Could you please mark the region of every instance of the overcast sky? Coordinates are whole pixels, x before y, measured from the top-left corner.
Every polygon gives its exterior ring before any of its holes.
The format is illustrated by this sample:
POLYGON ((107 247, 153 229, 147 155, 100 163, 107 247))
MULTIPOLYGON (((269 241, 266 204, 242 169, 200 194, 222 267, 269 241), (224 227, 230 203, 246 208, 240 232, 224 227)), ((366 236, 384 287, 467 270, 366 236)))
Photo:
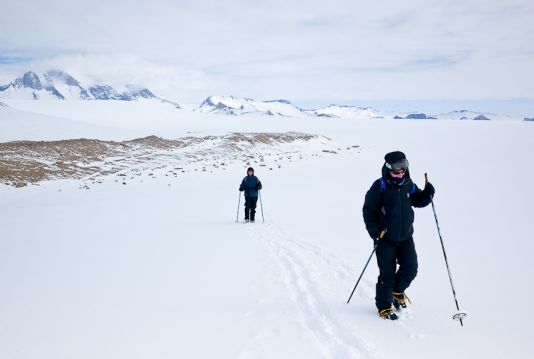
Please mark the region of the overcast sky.
POLYGON ((261 99, 285 98, 305 107, 332 103, 357 105, 406 102, 412 105, 445 101, 450 103, 533 102, 534 92, 534 0, 404 0, 400 1, 368 0, 247 1, 243 0, 220 1, 137 1, 3 0, 0 15, 0 83, 6 83, 27 70, 61 69, 86 82, 107 82, 117 86, 126 84, 143 85, 162 95, 178 101, 199 102, 210 94, 231 95, 261 99))

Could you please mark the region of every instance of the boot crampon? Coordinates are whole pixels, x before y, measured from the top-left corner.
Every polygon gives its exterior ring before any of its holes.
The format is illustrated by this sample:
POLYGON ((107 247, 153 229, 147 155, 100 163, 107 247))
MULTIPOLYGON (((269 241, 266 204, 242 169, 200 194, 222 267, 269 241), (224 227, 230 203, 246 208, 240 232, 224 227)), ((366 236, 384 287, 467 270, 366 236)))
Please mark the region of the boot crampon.
POLYGON ((380 310, 379 311, 379 316, 384 319, 397 320, 398 318, 396 314, 394 312, 392 307, 380 310))
POLYGON ((406 302, 407 302, 411 305, 412 303, 410 299, 405 292, 393 292, 393 303, 394 307, 398 310, 402 308, 404 309, 408 307, 407 306, 406 302))

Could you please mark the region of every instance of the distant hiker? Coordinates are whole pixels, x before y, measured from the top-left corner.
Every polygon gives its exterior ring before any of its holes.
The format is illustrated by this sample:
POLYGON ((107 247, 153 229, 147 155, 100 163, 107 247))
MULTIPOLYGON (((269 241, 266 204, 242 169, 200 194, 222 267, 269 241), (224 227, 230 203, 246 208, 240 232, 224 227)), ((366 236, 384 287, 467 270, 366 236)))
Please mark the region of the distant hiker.
POLYGON ((374 182, 365 197, 365 202, 363 208, 363 215, 366 228, 376 247, 376 255, 380 274, 376 286, 376 294, 375 301, 380 317, 393 320, 397 319, 397 315, 393 312, 392 303, 396 310, 406 307, 406 300, 411 303, 405 292, 417 273, 418 267, 417 256, 412 235, 413 231, 414 213, 412 207, 425 207, 430 203, 435 191, 433 185, 427 182, 423 190, 419 189, 412 181, 410 177, 408 160, 403 152, 396 151, 385 154, 385 162, 382 168, 382 177, 374 182), (397 262, 399 266, 397 271, 397 262))
POLYGON ((254 174, 254 170, 251 166, 247 170, 247 176, 243 180, 239 188, 239 191, 244 191, 245 201, 245 222, 255 222, 256 205, 258 200, 258 191, 262 189, 262 185, 260 181, 254 174))

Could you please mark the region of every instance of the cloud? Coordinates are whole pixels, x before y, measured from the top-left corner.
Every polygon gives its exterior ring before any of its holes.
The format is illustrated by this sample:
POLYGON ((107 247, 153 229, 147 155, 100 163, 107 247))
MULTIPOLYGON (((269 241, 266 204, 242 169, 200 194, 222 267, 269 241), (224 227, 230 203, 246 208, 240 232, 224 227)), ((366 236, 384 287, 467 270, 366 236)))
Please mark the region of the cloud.
POLYGON ((258 2, 244 1, 112 1, 106 2, 53 0, 6 3, 0 15, 3 30, 0 34, 0 81, 29 66, 42 69, 54 67, 71 72, 83 81, 105 81, 120 84, 130 83, 147 86, 175 100, 198 101, 212 93, 231 94, 262 98, 281 97, 305 101, 314 98, 324 98, 333 102, 349 98, 381 99, 432 98, 477 98, 534 97, 534 45, 529 36, 534 32, 534 3, 527 0, 511 0, 502 2, 437 0, 421 0, 357 2, 347 0, 292 2, 273 0, 258 2), (28 62, 14 59, 34 59, 28 62))
POLYGON ((4 56, 0 55, 0 65, 11 64, 25 63, 29 62, 32 58, 28 57, 12 56, 4 56))

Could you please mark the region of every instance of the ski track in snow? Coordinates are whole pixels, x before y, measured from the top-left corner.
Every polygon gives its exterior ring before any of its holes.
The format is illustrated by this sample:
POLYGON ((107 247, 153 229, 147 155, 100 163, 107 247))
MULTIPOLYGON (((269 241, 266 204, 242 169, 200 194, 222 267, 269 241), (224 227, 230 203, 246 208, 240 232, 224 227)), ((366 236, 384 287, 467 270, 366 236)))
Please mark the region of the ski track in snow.
MULTIPOLYGON (((296 247, 295 253, 305 252, 307 251, 313 254, 321 262, 325 269, 322 271, 333 272, 335 278, 342 280, 355 281, 359 275, 359 272, 355 271, 355 266, 347 263, 342 259, 329 253, 317 246, 307 242, 299 241, 282 236, 282 230, 277 226, 277 234, 286 241, 296 247), (354 277, 347 275, 354 273, 354 277)), ((402 329, 406 333, 409 338, 418 339, 422 339, 425 335, 418 333, 403 321, 413 319, 413 315, 409 307, 408 309, 397 312, 397 314, 401 320, 397 321, 392 324, 402 329)), ((362 277, 356 293, 353 295, 357 295, 364 300, 374 303, 375 291, 375 281, 362 277)), ((318 266, 311 264, 309 269, 320 271, 318 266)), ((311 260, 311 263, 317 263, 311 260)), ((358 270, 363 270, 363 267, 358 270)))
POLYGON ((345 278, 352 268, 344 263, 339 259, 327 253, 320 248, 304 242, 294 240, 285 235, 283 230, 276 224, 250 225, 249 234, 253 239, 259 240, 264 244, 279 266, 288 291, 288 295, 298 314, 301 325, 315 340, 322 358, 379 358, 384 356, 368 340, 364 339, 360 329, 354 327, 353 322, 350 327, 345 326, 338 321, 324 296, 330 289, 320 284, 318 275, 331 272, 337 278, 345 278), (319 267, 316 263, 320 263, 319 267))

